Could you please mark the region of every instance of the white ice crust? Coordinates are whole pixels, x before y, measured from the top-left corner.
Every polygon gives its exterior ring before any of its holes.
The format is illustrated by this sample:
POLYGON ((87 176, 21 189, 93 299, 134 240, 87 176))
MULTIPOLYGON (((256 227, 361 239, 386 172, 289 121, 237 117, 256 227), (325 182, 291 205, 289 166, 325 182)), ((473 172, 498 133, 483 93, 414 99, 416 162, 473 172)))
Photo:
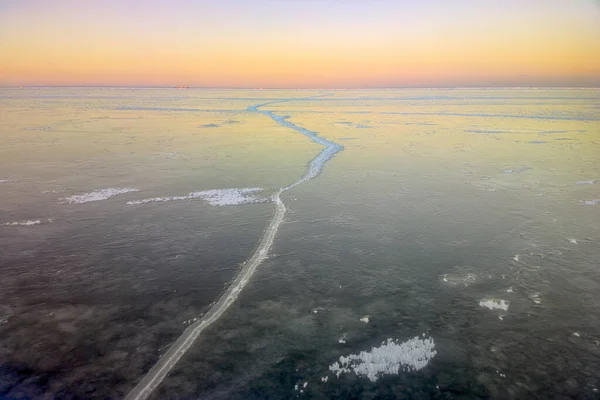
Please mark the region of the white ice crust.
POLYGON ((76 195, 61 199, 63 201, 70 204, 79 204, 109 199, 115 196, 131 192, 136 192, 140 189, 130 188, 108 188, 106 189, 100 189, 85 193, 80 195, 76 195))
POLYGON ((390 338, 382 343, 381 347, 374 347, 369 351, 363 351, 358 354, 351 354, 347 356, 341 356, 340 360, 329 366, 329 370, 335 374, 339 378, 340 374, 353 372, 358 376, 367 377, 370 381, 375 382, 383 375, 388 375, 397 374, 401 371, 411 371, 423 369, 437 353, 435 349, 435 344, 432 338, 426 338, 423 334, 423 337, 415 337, 405 342, 399 342, 390 338))
POLYGON ((166 202, 182 200, 202 199, 206 201, 211 205, 216 206, 222 206, 246 204, 258 202, 262 200, 251 194, 263 190, 260 188, 232 188, 230 189, 216 189, 196 192, 192 192, 186 195, 178 196, 159 197, 132 201, 127 202, 128 205, 136 205, 159 202, 166 202))

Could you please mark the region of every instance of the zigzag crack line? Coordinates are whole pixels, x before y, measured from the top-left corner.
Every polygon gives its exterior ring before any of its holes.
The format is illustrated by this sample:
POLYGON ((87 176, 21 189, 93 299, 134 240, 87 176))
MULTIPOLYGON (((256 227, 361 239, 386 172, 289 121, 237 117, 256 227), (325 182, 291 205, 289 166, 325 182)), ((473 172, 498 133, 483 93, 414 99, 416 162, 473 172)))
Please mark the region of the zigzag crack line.
MULTIPOLYGON (((190 325, 137 385, 128 394, 124 400, 140 400, 147 399, 150 395, 160 384, 169 372, 187 351, 200 334, 213 323, 219 319, 235 300, 240 292, 248 282, 260 264, 266 257, 285 214, 286 206, 279 196, 284 192, 289 190, 300 184, 318 176, 324 168, 325 163, 342 150, 343 146, 318 136, 317 132, 311 131, 287 121, 288 117, 275 115, 272 111, 258 110, 261 106, 276 103, 272 102, 248 107, 248 111, 260 113, 271 118, 281 125, 294 130, 308 137, 315 142, 326 147, 308 164, 305 174, 297 181, 277 191, 272 197, 276 207, 275 213, 264 234, 257 249, 243 267, 231 285, 221 296, 200 321, 190 325)), ((311 98, 281 100, 276 102, 313 99, 311 98)))

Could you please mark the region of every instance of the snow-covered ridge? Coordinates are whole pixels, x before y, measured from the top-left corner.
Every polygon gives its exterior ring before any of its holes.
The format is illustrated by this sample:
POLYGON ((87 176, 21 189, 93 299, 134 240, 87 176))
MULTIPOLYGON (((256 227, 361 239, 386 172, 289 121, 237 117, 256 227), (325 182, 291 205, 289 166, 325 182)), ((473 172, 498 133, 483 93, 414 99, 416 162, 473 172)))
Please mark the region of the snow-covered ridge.
POLYGON ((140 189, 130 188, 108 188, 106 189, 101 189, 79 195, 76 195, 60 199, 62 201, 71 204, 79 204, 96 201, 105 200, 121 194, 132 192, 136 192, 140 189))
POLYGON ((182 200, 202 199, 214 206, 221 206, 247 204, 251 203, 264 202, 264 200, 251 194, 263 190, 260 188, 232 188, 230 189, 216 189, 196 192, 192 192, 186 195, 176 196, 161 197, 137 200, 127 202, 128 205, 135 205, 159 202, 166 202, 182 200))
POLYGON ((437 353, 435 349, 435 344, 432 338, 425 338, 424 334, 422 339, 417 336, 405 342, 400 343, 396 340, 390 339, 384 341, 380 347, 374 347, 369 351, 363 351, 358 354, 351 354, 347 356, 341 356, 339 361, 329 366, 329 370, 339 377, 343 373, 349 373, 353 372, 357 375, 367 377, 370 381, 375 382, 383 375, 388 375, 397 374, 402 370, 407 371, 423 369, 437 353))

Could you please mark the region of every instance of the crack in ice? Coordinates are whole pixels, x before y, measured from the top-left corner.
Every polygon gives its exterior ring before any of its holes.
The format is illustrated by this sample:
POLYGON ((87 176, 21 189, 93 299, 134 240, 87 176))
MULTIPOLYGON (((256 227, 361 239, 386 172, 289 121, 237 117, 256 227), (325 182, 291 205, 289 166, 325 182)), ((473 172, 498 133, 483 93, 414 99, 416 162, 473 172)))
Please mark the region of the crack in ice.
POLYGON ((227 310, 250 279, 258 266, 267 256, 269 250, 274 241, 276 233, 283 220, 286 209, 285 205, 280 196, 284 192, 289 190, 302 183, 314 178, 320 174, 324 167, 325 163, 345 147, 318 136, 317 132, 311 131, 286 120, 290 117, 276 115, 272 111, 259 110, 258 108, 269 104, 314 98, 286 99, 248 107, 247 111, 260 113, 271 118, 281 125, 294 130, 308 137, 313 141, 325 147, 308 165, 305 174, 297 181, 280 189, 271 197, 276 207, 275 213, 262 238, 259 245, 251 257, 245 264, 233 282, 204 316, 201 320, 189 326, 177 340, 150 370, 137 386, 132 389, 126 397, 126 400, 137 400, 146 399, 157 388, 168 373, 191 346, 200 333, 220 318, 223 313, 227 310))

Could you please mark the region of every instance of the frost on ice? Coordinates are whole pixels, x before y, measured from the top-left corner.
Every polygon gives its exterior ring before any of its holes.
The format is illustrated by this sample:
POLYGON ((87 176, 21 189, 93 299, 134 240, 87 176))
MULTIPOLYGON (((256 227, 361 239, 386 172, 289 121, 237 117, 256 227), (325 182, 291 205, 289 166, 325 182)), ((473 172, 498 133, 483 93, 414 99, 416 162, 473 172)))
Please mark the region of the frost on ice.
POLYGON ((348 373, 353 372, 357 375, 366 377, 373 382, 377 381, 382 375, 387 375, 398 374, 401 370, 405 371, 418 370, 423 369, 437 353, 435 349, 435 345, 432 338, 425 338, 423 334, 423 338, 415 337, 405 342, 400 343, 396 340, 390 339, 384 341, 380 347, 373 347, 369 352, 363 351, 358 354, 351 354, 348 356, 341 356, 340 360, 329 366, 329 370, 334 373, 338 377, 343 373, 348 373))
POLYGON ((262 202, 265 200, 251 194, 263 190, 260 188, 234 188, 232 189, 216 189, 196 192, 192 192, 186 195, 180 196, 159 197, 132 201, 127 202, 128 205, 135 205, 159 202, 167 202, 181 200, 203 199, 213 206, 221 206, 247 204, 252 203, 262 202))
POLYGON ((108 188, 106 189, 101 189, 79 195, 76 195, 61 199, 61 200, 70 204, 78 204, 109 199, 115 196, 131 192, 136 192, 140 189, 130 188, 108 188))
POLYGON ((489 299, 487 300, 482 300, 479 302, 479 306, 487 308, 491 310, 500 309, 504 311, 507 311, 509 307, 509 303, 508 302, 504 300, 489 299))

